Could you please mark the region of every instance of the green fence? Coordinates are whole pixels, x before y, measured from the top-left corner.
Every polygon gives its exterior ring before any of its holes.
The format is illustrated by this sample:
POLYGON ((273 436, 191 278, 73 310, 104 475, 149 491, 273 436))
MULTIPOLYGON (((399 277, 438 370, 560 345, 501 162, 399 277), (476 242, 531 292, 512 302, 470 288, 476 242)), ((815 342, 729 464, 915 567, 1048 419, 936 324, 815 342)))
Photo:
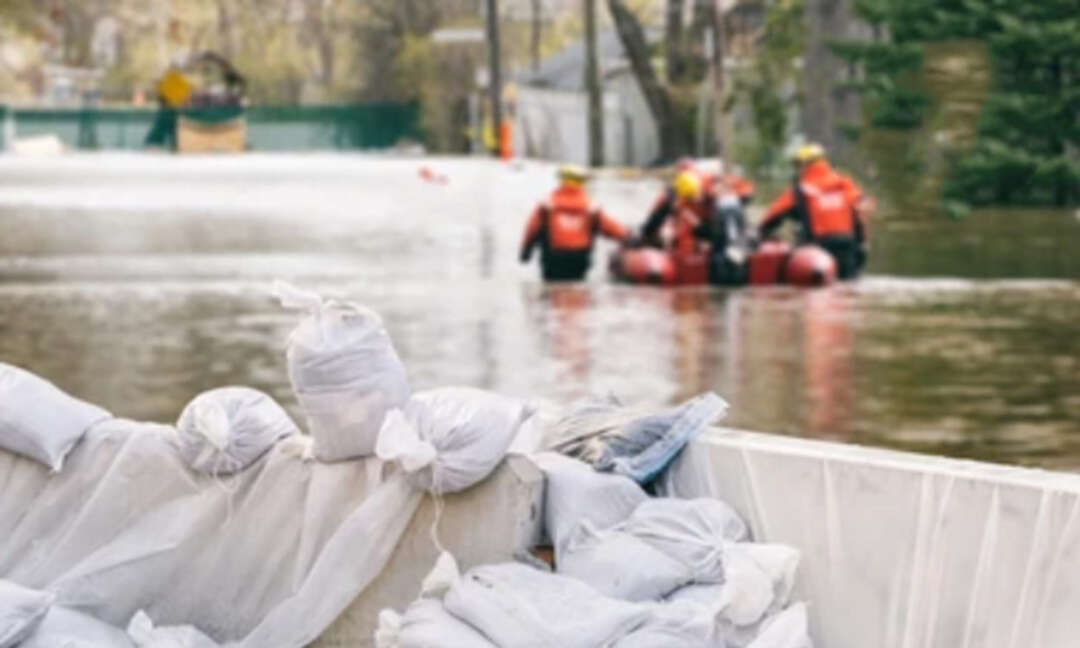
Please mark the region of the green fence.
MULTIPOLYGON (((265 151, 343 150, 379 149, 391 147, 403 139, 420 140, 419 107, 415 104, 385 103, 369 103, 350 105, 294 106, 253 106, 243 111, 247 121, 247 141, 249 149, 265 151)), ((68 147, 83 150, 134 149, 142 148, 159 112, 155 108, 7 109, 0 105, 0 121, 7 114, 13 118, 14 128, 8 128, 8 134, 18 138, 54 134, 68 147)))

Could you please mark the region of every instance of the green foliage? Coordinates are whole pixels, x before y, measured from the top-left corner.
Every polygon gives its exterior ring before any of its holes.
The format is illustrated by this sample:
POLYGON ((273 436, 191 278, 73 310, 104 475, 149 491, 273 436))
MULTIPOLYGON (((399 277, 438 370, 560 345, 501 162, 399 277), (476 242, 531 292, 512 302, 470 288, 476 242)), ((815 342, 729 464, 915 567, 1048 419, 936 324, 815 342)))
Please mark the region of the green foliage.
POLYGON ((746 101, 750 106, 757 145, 744 152, 743 157, 750 168, 757 170, 773 167, 782 160, 788 124, 788 113, 793 103, 798 102, 798 84, 800 80, 794 63, 803 53, 805 46, 805 34, 803 20, 804 0, 776 0, 767 3, 763 33, 764 37, 757 56, 752 58, 749 67, 736 76, 733 97, 736 101, 746 101))
POLYGON ((1080 205, 1080 101, 1080 8, 1075 0, 1041 0, 1030 2, 1011 0, 854 0, 854 10, 880 34, 887 30, 890 40, 871 43, 841 42, 832 44, 834 54, 862 70, 862 78, 853 85, 868 101, 870 125, 885 129, 911 129, 920 126, 931 101, 911 83, 912 73, 922 65, 922 42, 967 37, 985 42, 992 64, 994 88, 982 111, 974 149, 953 159, 944 189, 946 213, 959 213, 956 205, 965 202, 972 204, 1080 205))

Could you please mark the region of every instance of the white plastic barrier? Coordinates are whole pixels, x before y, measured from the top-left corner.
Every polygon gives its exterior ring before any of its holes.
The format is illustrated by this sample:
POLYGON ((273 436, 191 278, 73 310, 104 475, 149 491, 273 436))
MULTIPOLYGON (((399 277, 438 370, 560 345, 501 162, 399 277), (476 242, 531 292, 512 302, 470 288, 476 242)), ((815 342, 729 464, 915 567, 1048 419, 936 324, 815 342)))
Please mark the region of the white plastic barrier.
POLYGON ((837 648, 1076 648, 1080 639, 1080 476, 723 429, 710 431, 688 446, 666 476, 666 494, 682 497, 717 496, 730 504, 749 522, 754 540, 789 544, 803 551, 794 598, 808 601, 812 635, 817 645, 837 648))

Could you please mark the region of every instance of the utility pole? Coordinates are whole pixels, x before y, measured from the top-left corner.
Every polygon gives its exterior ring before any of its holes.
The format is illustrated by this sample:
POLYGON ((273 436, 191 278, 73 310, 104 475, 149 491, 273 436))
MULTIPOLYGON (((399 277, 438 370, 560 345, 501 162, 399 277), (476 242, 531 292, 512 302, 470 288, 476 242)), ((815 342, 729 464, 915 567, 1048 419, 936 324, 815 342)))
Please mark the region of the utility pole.
POLYGON ((540 61, 541 39, 542 0, 531 0, 532 19, 531 20, 531 58, 532 68, 534 72, 539 69, 540 61))
POLYGON ((589 161, 591 166, 598 167, 604 165, 604 146, 603 113, 601 83, 597 57, 596 24, 596 0, 585 0, 584 4, 585 18, 585 79, 588 96, 588 115, 587 119, 588 127, 589 161))
POLYGON ((712 58, 711 65, 712 69, 715 103, 715 131, 717 147, 717 158, 721 161, 725 174, 731 167, 731 130, 728 117, 725 111, 726 99, 724 60, 727 47, 726 18, 729 11, 737 4, 739 0, 716 0, 713 10, 711 49, 712 58))
POLYGON ((497 0, 487 0, 486 6, 487 10, 487 32, 489 63, 489 99, 491 106, 492 127, 494 131, 497 144, 495 153, 497 157, 501 148, 500 136, 502 120, 502 109, 501 100, 502 89, 500 69, 500 49, 497 0))

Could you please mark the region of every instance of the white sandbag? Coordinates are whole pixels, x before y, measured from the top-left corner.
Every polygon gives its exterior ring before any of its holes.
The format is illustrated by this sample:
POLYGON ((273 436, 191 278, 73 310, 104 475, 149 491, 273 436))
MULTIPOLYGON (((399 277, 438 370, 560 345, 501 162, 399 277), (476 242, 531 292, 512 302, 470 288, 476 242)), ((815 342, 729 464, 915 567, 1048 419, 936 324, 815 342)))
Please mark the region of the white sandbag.
POLYGON ((54 601, 55 595, 49 592, 30 589, 6 580, 0 580, 0 648, 13 648, 19 645, 21 641, 31 635, 40 624, 54 601))
POLYGON ((605 530, 625 520, 648 496, 637 483, 625 476, 608 473, 599 473, 583 462, 554 453, 549 452, 536 455, 532 458, 545 475, 545 528, 555 550, 557 564, 563 560, 566 548, 576 535, 583 533, 586 527, 596 530, 605 530))
POLYGON ((747 648, 814 648, 809 635, 807 609, 805 603, 796 603, 765 622, 758 637, 747 648))
POLYGON ((179 626, 167 626, 155 627, 149 616, 144 611, 139 611, 134 615, 129 624, 127 631, 129 636, 137 648, 220 648, 219 644, 191 625, 179 626))
POLYGON ((678 588, 692 581, 693 573, 689 568, 633 535, 617 529, 594 531, 587 526, 567 546, 557 564, 558 573, 581 580, 605 596, 628 601, 658 601, 678 588))
POLYGON ((106 410, 68 395, 51 383, 31 373, 11 365, 0 363, 0 448, 37 460, 56 472, 61 470, 65 457, 91 426, 112 416, 106 410))
POLYGON ((287 352, 288 373, 295 394, 305 414, 310 434, 316 439, 315 456, 324 461, 334 461, 372 454, 386 412, 405 403, 410 393, 406 373, 380 318, 375 312, 352 303, 321 299, 320 295, 300 290, 281 281, 274 284, 274 292, 284 307, 304 311, 306 315, 289 337, 287 352))
POLYGON ((435 493, 449 493, 461 491, 483 480, 496 468, 531 410, 521 401, 478 389, 463 387, 451 387, 432 390, 414 395, 401 410, 393 410, 387 415, 376 444, 376 454, 381 460, 398 462, 410 476, 410 480, 416 487, 435 493))
POLYGON ((723 584, 692 585, 679 589, 668 597, 672 601, 692 601, 708 607, 717 620, 718 625, 726 631, 751 628, 751 636, 756 636, 757 632, 755 625, 768 615, 783 609, 789 600, 799 559, 798 551, 784 545, 744 543, 724 543, 725 572, 723 584))
POLYGON ((49 611, 37 629, 27 640, 20 644, 18 648, 135 648, 135 645, 127 633, 120 629, 78 611, 54 605, 49 611))
POLYGON ((494 644, 476 630, 445 610, 442 600, 446 593, 461 577, 457 561, 449 552, 443 551, 438 557, 435 564, 421 584, 420 598, 414 601, 402 615, 391 609, 380 610, 375 636, 375 648, 494 648, 494 644))
POLYGON ((748 535, 746 525, 729 506, 719 500, 708 498, 685 500, 670 498, 657 498, 644 501, 618 528, 637 537, 688 568, 694 581, 700 583, 719 583, 724 581, 724 541, 743 539, 748 535))
POLYGON ((801 554, 797 549, 786 545, 770 543, 738 543, 726 550, 730 553, 741 551, 761 569, 769 578, 772 584, 773 600, 770 606, 770 612, 775 612, 787 606, 790 601, 801 554))
POLYGON ((651 607, 652 615, 647 622, 614 644, 614 648, 665 648, 669 647, 688 648, 725 648, 723 639, 716 635, 716 629, 712 619, 705 608, 696 604, 687 602, 657 603, 651 607))
POLYGON ((268 395, 258 390, 246 387, 223 387, 204 392, 189 402, 180 415, 177 425, 181 456, 194 471, 211 474, 229 474, 242 470, 268 451, 276 442, 300 431, 281 407, 268 395))
POLYGON ((647 606, 606 598, 579 580, 542 571, 519 564, 508 563, 473 568, 451 588, 444 600, 445 607, 452 614, 480 631, 500 648, 595 648, 608 645, 628 634, 651 617, 647 606))
POLYGON ((375 648, 496 648, 494 644, 469 625, 446 611, 442 602, 436 599, 422 598, 411 604, 403 615, 399 615, 391 610, 383 610, 379 616, 379 626, 375 636, 375 648))

